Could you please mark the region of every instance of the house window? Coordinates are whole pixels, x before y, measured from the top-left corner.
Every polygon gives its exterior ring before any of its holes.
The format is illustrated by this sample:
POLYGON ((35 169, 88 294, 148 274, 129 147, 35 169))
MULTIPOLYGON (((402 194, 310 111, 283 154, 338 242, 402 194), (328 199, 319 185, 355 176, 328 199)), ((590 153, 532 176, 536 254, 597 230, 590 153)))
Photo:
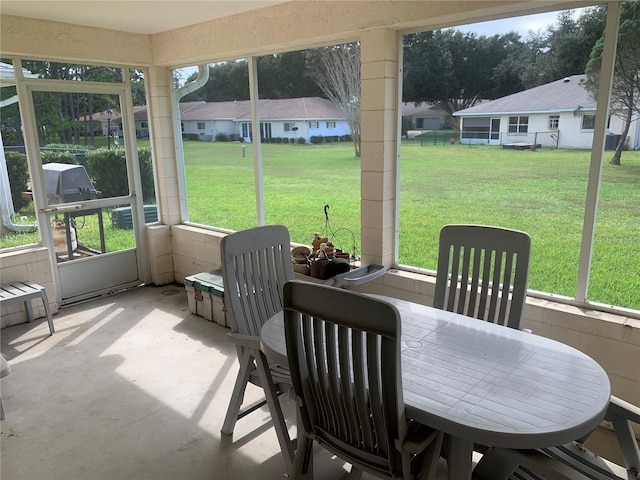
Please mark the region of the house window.
POLYGON ((205 123, 203 122, 197 122, 197 129, 200 130, 205 130, 205 123))
POLYGON ((510 116, 509 119, 509 124, 508 129, 509 133, 528 133, 528 116, 510 116))
POLYGON ((335 128, 336 126, 336 122, 334 121, 329 121, 331 122, 326 122, 326 128, 335 128))
POLYGON ((295 128, 295 123, 284 123, 284 130, 285 132, 289 132, 293 131, 294 126, 295 128))
POLYGON ((581 129, 584 130, 593 130, 595 126, 595 115, 583 115, 581 129))
POLYGON ((416 118, 416 129, 422 129, 424 125, 424 118, 420 117, 418 118, 416 118))
POLYGON ((319 122, 308 122, 308 125, 310 129, 318 129, 319 127, 319 122))
POLYGON ((140 126, 142 127, 140 128, 148 128, 148 126, 147 122, 141 122, 140 126))
POLYGON ((247 138, 251 136, 251 124, 249 123, 242 123, 241 126, 242 132, 242 136, 243 138, 247 138))
POLYGON ((267 139, 272 137, 272 124, 268 122, 263 122, 260 124, 261 134, 261 138, 263 139, 267 139))
POLYGON ((181 122, 181 130, 184 134, 185 128, 184 122, 181 122))
POLYGON ((548 118, 548 128, 551 130, 557 130, 559 127, 559 115, 550 115, 548 118))

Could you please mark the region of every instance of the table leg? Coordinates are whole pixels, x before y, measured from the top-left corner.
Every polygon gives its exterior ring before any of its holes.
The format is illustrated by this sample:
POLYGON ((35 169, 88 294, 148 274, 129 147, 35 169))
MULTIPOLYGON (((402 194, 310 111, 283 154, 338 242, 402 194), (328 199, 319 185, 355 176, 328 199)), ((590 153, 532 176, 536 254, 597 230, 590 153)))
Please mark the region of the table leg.
POLYGON ((472 441, 451 436, 447 436, 450 442, 447 463, 449 480, 470 480, 472 473, 472 465, 473 449, 474 445, 472 441))

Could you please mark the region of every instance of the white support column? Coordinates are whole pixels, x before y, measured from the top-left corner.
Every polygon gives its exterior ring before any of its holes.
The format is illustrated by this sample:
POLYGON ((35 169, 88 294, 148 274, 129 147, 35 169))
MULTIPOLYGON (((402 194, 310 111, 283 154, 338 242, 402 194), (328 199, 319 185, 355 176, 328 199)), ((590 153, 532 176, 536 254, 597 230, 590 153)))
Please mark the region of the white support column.
POLYGON ((396 224, 396 170, 398 151, 398 64, 399 56, 398 35, 395 30, 387 28, 377 28, 362 32, 361 37, 361 204, 362 251, 363 263, 375 263, 389 267, 393 264, 396 224))
MULTIPOLYGON (((176 225, 182 222, 179 177, 177 169, 177 148, 183 148, 179 142, 180 136, 174 137, 174 118, 172 110, 171 93, 172 77, 170 68, 160 67, 150 67, 146 81, 148 92, 148 118, 156 172, 157 196, 160 204, 161 222, 167 225, 176 225)), ((177 134, 180 135, 180 129, 178 124, 177 134)), ((186 209, 186 199, 184 203, 186 209)))
POLYGON ((575 298, 580 302, 586 302, 588 293, 588 283, 590 272, 593 249, 602 167, 604 152, 604 141, 609 109, 609 100, 613 81, 620 14, 620 2, 608 2, 607 16, 602 57, 593 140, 583 227, 576 294, 575 298))

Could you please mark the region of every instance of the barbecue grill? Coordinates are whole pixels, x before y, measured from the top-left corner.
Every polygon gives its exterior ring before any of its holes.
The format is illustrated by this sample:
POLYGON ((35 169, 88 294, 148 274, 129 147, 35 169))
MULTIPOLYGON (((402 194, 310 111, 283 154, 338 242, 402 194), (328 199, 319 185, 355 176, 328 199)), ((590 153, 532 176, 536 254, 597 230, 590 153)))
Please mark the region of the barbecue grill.
MULTIPOLYGON (((83 255, 106 253, 103 222, 102 209, 98 208, 64 213, 64 233, 63 238, 57 238, 54 226, 54 243, 58 242, 55 249, 57 254, 67 253, 66 261, 74 258, 73 252, 81 249, 83 255), (77 238, 77 234, 74 217, 94 214, 98 215, 101 251, 94 250, 84 246, 77 238)), ((45 187, 49 205, 73 202, 78 202, 95 199, 99 192, 94 187, 84 166, 56 163, 43 164, 45 187)))
POLYGON ((73 165, 57 163, 49 163, 43 165, 46 192, 49 204, 55 204, 95 199, 98 192, 94 187, 84 166, 80 165, 73 165))

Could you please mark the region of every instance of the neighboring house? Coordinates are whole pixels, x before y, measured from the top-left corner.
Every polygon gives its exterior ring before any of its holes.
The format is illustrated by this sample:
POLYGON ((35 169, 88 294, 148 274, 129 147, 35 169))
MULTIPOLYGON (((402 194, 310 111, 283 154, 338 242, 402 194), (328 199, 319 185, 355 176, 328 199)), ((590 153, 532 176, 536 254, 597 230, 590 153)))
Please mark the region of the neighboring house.
POLYGON ((454 124, 455 120, 451 115, 440 107, 425 102, 418 105, 411 103, 402 103, 402 116, 411 120, 408 126, 408 130, 435 130, 452 129, 454 124))
MULTIPOLYGON (((487 101, 469 108, 454 112, 454 117, 460 117, 461 143, 498 145, 513 144, 523 144, 572 149, 591 149, 595 123, 596 102, 583 86, 586 75, 574 75, 563 79, 491 101, 487 101)), ((623 119, 616 115, 609 115, 605 147, 610 150, 614 150, 623 128, 623 119)), ((637 114, 635 114, 626 140, 627 147, 631 149, 640 148, 640 127, 637 114)))
MULTIPOLYGON (((290 139, 304 138, 308 144, 312 136, 342 136, 350 134, 350 128, 340 109, 330 100, 316 97, 274 100, 266 99, 259 100, 259 106, 261 137, 264 139, 277 137, 290 139)), ((202 141, 215 141, 217 134, 227 134, 231 140, 241 139, 251 141, 251 114, 250 101, 206 102, 205 101, 179 103, 181 127, 183 135, 197 135, 202 141)), ((149 137, 146 106, 134 107, 134 115, 136 126, 136 136, 141 137, 149 137)), ((112 132, 122 134, 122 126, 119 112, 112 111, 110 123, 112 132)), ((93 118, 101 122, 104 135, 107 131, 107 117, 105 112, 97 113, 93 118)))

